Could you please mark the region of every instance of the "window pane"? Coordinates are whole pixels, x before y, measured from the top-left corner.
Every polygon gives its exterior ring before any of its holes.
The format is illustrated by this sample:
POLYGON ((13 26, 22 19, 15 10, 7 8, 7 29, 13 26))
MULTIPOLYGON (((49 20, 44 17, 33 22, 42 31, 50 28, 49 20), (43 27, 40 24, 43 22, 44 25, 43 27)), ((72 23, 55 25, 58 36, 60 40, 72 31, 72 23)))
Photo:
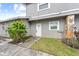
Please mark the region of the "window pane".
POLYGON ((57 26, 51 26, 51 29, 57 29, 57 26))
POLYGON ((44 3, 46 4, 39 5, 39 9, 49 8, 48 7, 48 3, 44 3))
POLYGON ((58 21, 52 21, 48 24, 50 25, 50 30, 57 30, 58 28, 58 21))

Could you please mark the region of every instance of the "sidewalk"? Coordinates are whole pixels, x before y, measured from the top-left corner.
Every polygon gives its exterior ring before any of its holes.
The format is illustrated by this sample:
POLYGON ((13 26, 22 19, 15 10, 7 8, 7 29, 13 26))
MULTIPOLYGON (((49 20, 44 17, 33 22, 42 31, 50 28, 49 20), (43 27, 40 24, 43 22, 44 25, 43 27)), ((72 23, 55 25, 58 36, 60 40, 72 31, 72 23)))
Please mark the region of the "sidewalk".
POLYGON ((1 49, 0 47, 0 56, 52 56, 46 53, 41 52, 30 49, 31 45, 38 40, 34 40, 34 37, 31 41, 19 44, 20 45, 9 44, 11 43, 5 43, 4 45, 0 45, 1 49))

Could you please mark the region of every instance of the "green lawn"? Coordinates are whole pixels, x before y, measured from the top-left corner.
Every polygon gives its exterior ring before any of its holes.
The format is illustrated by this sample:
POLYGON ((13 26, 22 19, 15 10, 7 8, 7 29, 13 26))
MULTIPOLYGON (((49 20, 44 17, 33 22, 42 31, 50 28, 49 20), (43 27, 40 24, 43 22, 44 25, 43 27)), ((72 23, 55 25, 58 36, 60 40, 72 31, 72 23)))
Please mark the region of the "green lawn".
POLYGON ((41 38, 41 39, 34 43, 31 48, 35 50, 37 50, 51 54, 57 56, 78 56, 79 54, 79 50, 72 48, 68 46, 61 42, 61 40, 52 38, 41 38))

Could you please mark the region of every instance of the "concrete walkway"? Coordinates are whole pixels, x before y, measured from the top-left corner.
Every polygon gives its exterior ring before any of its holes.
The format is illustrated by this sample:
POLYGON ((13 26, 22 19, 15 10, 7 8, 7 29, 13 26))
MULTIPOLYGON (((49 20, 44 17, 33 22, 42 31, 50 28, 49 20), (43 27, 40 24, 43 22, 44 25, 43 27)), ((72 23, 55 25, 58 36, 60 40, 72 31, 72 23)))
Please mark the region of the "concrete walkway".
POLYGON ((30 49, 31 45, 36 41, 38 41, 33 39, 35 38, 32 38, 29 42, 21 43, 17 45, 12 44, 8 43, 4 43, 3 45, 0 45, 0 56, 52 56, 50 55, 49 54, 38 51, 37 51, 30 49))

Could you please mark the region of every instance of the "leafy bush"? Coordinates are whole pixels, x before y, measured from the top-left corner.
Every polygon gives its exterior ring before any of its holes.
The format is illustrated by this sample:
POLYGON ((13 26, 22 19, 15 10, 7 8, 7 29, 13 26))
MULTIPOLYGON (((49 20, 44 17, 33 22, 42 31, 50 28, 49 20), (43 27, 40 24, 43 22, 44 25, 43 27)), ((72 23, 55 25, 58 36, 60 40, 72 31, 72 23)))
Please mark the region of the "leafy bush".
POLYGON ((7 29, 8 33, 11 39, 12 37, 13 41, 13 42, 17 43, 23 41, 26 36, 26 32, 27 34, 25 23, 24 25, 23 21, 22 21, 18 20, 20 21, 15 21, 10 24, 7 29))
POLYGON ((66 44, 74 48, 75 48, 79 49, 79 41, 78 40, 73 38, 74 39, 63 39, 62 41, 66 44))

